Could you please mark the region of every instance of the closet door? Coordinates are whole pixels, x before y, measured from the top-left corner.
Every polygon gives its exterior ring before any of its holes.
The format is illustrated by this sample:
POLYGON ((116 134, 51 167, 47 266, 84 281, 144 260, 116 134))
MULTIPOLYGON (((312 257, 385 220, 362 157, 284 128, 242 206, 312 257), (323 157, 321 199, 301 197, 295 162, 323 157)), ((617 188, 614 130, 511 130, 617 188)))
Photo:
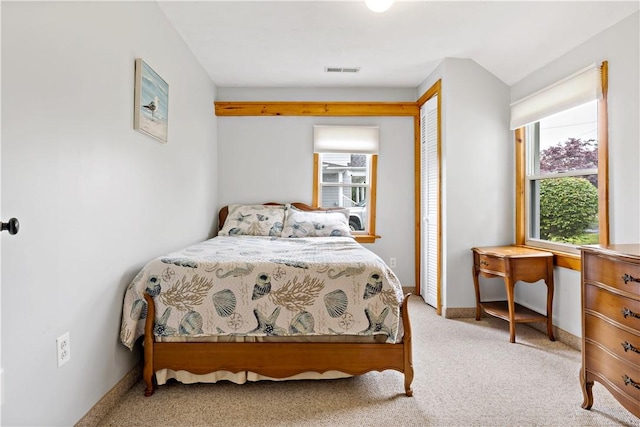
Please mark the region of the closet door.
POLYGON ((421 262, 420 293, 427 304, 437 308, 438 266, 438 231, 439 165, 437 149, 438 145, 438 119, 438 104, 436 95, 423 104, 420 109, 421 145, 421 161, 420 165, 421 175, 421 205, 420 212, 421 216, 420 257, 421 262))

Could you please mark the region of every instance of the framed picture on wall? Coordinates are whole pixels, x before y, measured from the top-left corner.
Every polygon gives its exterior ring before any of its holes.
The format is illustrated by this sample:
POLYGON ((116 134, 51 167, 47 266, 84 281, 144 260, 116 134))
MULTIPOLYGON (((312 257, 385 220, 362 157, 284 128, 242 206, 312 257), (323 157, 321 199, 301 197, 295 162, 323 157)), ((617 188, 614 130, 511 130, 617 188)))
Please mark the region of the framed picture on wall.
POLYGON ((140 58, 135 59, 135 83, 134 106, 134 129, 150 136, 164 143, 167 143, 168 125, 168 84, 147 64, 140 58))

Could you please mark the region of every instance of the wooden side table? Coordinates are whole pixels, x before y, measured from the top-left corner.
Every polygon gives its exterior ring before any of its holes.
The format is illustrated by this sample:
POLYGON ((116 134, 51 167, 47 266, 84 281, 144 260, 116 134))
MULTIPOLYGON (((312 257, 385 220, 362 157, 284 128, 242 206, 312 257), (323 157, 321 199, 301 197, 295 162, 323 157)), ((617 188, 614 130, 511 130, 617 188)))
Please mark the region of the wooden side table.
POLYGON ((555 341, 552 322, 552 306, 554 289, 553 272, 553 253, 516 246, 498 246, 496 247, 478 247, 472 248, 474 258, 473 267, 473 276, 476 299, 476 320, 480 320, 483 309, 488 314, 508 321, 510 330, 510 342, 515 343, 515 323, 546 322, 549 339, 555 341), (547 315, 542 315, 514 302, 514 288, 517 281, 533 283, 544 278, 547 289, 547 315), (503 277, 506 287, 507 301, 481 302, 478 277, 480 273, 485 277, 503 277))

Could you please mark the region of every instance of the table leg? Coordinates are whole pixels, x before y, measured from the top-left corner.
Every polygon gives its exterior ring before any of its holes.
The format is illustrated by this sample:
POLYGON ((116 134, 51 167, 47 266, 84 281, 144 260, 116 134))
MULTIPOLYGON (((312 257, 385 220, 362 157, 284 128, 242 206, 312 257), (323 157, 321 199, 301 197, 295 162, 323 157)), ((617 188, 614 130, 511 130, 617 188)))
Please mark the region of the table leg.
POLYGON ((515 324, 516 326, 515 317, 515 310, 514 291, 515 281, 511 279, 510 275, 506 275, 504 279, 506 288, 508 306, 509 316, 510 343, 515 343, 515 324))
POLYGON ((555 341, 553 330, 552 315, 552 307, 554 292, 553 258, 549 258, 547 266, 547 276, 545 282, 547 286, 547 327, 549 339, 552 341, 555 341))
POLYGON ((478 322, 481 318, 481 304, 479 284, 478 277, 479 271, 474 261, 472 272, 475 290, 476 304, 476 319, 478 322))

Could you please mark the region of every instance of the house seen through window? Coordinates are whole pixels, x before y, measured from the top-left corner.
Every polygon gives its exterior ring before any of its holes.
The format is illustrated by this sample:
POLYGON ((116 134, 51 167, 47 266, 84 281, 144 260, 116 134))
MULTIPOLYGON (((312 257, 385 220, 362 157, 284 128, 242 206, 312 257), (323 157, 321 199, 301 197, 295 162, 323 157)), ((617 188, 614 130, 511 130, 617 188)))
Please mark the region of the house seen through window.
POLYGON ((319 191, 321 195, 320 207, 343 207, 349 209, 349 224, 352 231, 364 231, 368 228, 367 201, 370 184, 369 174, 371 155, 346 153, 320 153, 321 179, 319 191))
POLYGON ((314 205, 325 208, 345 208, 349 214, 349 225, 356 239, 362 242, 371 242, 375 237, 375 184, 378 144, 378 128, 366 126, 314 126, 314 205))

